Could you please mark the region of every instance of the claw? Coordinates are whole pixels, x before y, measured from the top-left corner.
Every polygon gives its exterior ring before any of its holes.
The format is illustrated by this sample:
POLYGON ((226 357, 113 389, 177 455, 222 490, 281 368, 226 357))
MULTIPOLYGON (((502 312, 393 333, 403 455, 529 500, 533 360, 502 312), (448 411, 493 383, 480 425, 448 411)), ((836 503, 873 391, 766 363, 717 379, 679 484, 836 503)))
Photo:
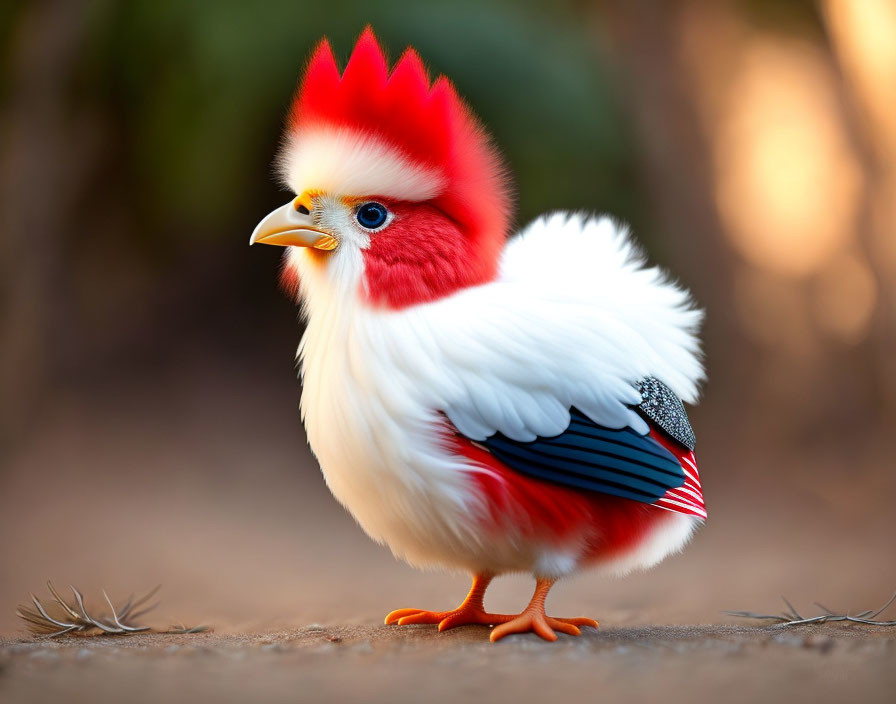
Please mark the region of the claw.
POLYGON ((398 618, 397 625, 402 626, 407 625, 426 624, 430 625, 439 623, 447 616, 447 612, 431 612, 422 610, 417 613, 398 618))
POLYGON ((483 605, 483 596, 486 588, 491 579, 491 574, 475 575, 470 593, 461 605, 452 611, 436 612, 410 608, 394 610, 384 618, 387 625, 437 624, 440 632, 464 625, 483 625, 495 627, 490 634, 490 640, 494 642, 512 633, 534 632, 547 641, 556 641, 558 637, 555 631, 574 636, 581 635, 581 626, 598 627, 598 622, 589 618, 554 618, 547 616, 544 610, 545 598, 554 581, 550 579, 539 579, 534 596, 528 607, 518 615, 494 614, 486 612, 483 605))
POLYGON ((495 627, 490 634, 490 641, 495 642, 510 634, 533 632, 545 640, 553 642, 558 639, 556 631, 573 636, 581 635, 580 626, 598 627, 598 622, 592 619, 586 618, 563 619, 549 617, 542 611, 527 609, 518 616, 507 622, 495 627))
POLYGON ((385 617, 385 624, 390 625, 397 622, 403 617, 416 614, 421 612, 421 609, 405 608, 392 611, 385 617))
POLYGON ((582 635, 579 626, 598 627, 598 623, 592 619, 582 617, 569 619, 548 617, 545 612, 544 603, 548 592, 553 584, 553 579, 538 579, 535 592, 530 603, 523 612, 513 619, 494 628, 490 635, 490 642, 496 642, 507 635, 518 633, 534 632, 542 638, 551 642, 556 641, 558 637, 555 631, 574 636, 582 635))
POLYGON ((463 605, 453 611, 435 612, 417 609, 401 609, 391 612, 385 619, 386 625, 395 623, 400 626, 420 624, 438 624, 438 630, 442 632, 457 627, 467 625, 482 625, 491 626, 512 620, 514 616, 502 614, 491 614, 480 608, 467 605, 463 605))

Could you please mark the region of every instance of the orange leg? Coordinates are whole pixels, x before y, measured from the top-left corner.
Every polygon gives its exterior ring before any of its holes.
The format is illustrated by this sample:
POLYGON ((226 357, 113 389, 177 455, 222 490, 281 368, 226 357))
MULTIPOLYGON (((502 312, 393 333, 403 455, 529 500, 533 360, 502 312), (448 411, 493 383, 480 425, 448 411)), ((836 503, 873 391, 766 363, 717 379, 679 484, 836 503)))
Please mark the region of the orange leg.
POLYGON ((487 613, 484 608, 484 594, 494 575, 489 574, 478 574, 473 576, 473 582, 470 592, 460 606, 452 611, 434 612, 418 609, 401 609, 391 612, 385 619, 386 624, 408 625, 413 624, 438 624, 438 630, 443 631, 463 625, 491 625, 508 622, 514 619, 513 615, 493 614, 487 613))
POLYGON ((490 634, 490 639, 493 643, 510 634, 532 632, 549 641, 556 641, 558 637, 555 631, 577 636, 581 633, 579 626, 585 626, 598 627, 598 622, 588 618, 579 618, 567 619, 553 618, 546 615, 544 605, 547 595, 555 580, 549 579, 538 579, 534 594, 529 604, 521 614, 496 626, 490 634))

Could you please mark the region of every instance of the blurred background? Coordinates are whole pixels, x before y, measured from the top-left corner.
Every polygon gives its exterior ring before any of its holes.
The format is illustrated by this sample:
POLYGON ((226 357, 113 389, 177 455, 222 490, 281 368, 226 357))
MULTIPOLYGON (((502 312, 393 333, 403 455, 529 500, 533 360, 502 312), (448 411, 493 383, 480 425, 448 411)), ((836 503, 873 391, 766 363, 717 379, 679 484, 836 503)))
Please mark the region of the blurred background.
MULTIPOLYGON (((0 8, 0 399, 0 633, 16 632, 15 605, 47 580, 120 596, 163 582, 161 620, 210 623, 225 631, 318 622, 375 622, 397 607, 449 608, 466 592, 466 577, 415 573, 366 538, 328 494, 299 422, 294 353, 301 331, 294 305, 277 289, 278 249, 246 247, 254 223, 288 197, 274 183, 271 166, 286 109, 309 49, 326 34, 343 60, 368 21, 395 57, 411 43, 435 71, 449 75, 495 136, 516 177, 519 225, 552 208, 606 211, 630 221, 654 261, 670 268, 708 311, 705 338, 710 382, 692 415, 710 519, 689 549, 652 572, 614 583, 586 574, 554 590, 554 610, 599 617, 605 625, 722 620, 720 608, 773 610, 784 592, 799 606, 819 600, 837 608, 871 608, 896 589, 893 555, 896 425, 896 4, 889 0, 654 2, 452 0, 444 2, 203 2, 11 0, 0 8)), ((528 580, 513 577, 496 584, 488 605, 497 610, 520 609, 531 591, 528 580)))

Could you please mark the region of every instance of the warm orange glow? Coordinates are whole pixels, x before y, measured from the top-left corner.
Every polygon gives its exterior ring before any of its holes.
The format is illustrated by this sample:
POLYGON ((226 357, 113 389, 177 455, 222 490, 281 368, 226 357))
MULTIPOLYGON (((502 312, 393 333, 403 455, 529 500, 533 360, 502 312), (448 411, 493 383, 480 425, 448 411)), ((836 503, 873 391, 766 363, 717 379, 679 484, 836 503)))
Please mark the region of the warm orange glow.
POLYGON ((891 163, 896 161, 896 51, 896 4, 891 0, 827 0, 823 5, 829 31, 845 73, 860 103, 878 148, 884 149, 891 163))
POLYGON ((896 276, 896 4, 890 0, 864 0, 860 3, 841 0, 828 0, 824 3, 825 17, 833 46, 847 81, 847 90, 857 103, 857 112, 879 181, 872 190, 871 202, 872 218, 870 237, 875 263, 888 276, 896 276))
POLYGON ((715 137, 718 206, 728 234, 737 250, 754 265, 788 276, 804 276, 818 269, 850 239, 854 226, 861 175, 845 134, 831 70, 815 47, 793 41, 756 39, 746 45, 738 72, 734 75, 722 124, 715 137))

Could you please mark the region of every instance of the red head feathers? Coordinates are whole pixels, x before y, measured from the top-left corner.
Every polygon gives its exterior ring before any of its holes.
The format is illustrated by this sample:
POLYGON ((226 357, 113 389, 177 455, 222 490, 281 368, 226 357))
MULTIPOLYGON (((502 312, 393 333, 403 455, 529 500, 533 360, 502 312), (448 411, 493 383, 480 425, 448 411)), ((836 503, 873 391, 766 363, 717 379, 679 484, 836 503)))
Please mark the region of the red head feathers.
POLYGON ((280 159, 284 179, 295 192, 317 189, 349 196, 377 195, 407 201, 428 201, 457 223, 486 261, 496 262, 509 224, 508 186, 500 161, 483 129, 443 75, 430 84, 419 54, 408 48, 391 72, 372 30, 368 27, 361 35, 341 76, 328 42, 322 41, 312 56, 291 109, 285 147, 280 159))

